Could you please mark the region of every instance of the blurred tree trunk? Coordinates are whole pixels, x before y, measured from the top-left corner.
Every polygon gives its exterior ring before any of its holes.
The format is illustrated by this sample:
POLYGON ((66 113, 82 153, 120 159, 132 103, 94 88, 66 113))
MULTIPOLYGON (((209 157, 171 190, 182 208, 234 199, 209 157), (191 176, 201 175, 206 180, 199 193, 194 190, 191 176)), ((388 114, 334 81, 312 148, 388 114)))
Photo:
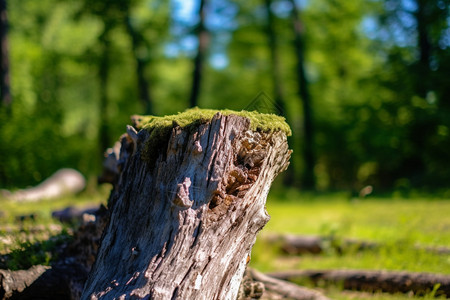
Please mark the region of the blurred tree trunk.
POLYGON ((127 8, 125 18, 125 23, 127 31, 131 39, 132 43, 132 50, 134 58, 136 62, 136 71, 138 83, 138 88, 139 96, 140 100, 144 106, 144 114, 149 115, 153 115, 152 100, 151 95, 149 91, 150 86, 148 81, 145 76, 146 61, 139 56, 138 49, 142 42, 142 37, 140 33, 136 31, 131 23, 129 12, 129 8, 127 8))
POLYGON ((303 25, 300 18, 300 10, 294 0, 290 0, 292 7, 291 14, 295 36, 294 42, 297 58, 297 70, 299 94, 302 101, 304 118, 303 121, 304 132, 303 149, 304 171, 302 182, 303 189, 315 189, 315 184, 314 168, 315 164, 314 141, 314 136, 313 115, 311 102, 312 102, 311 96, 309 90, 309 84, 305 70, 304 55, 305 51, 303 33, 303 25))
MULTIPOLYGON (((413 15, 416 19, 417 45, 417 50, 419 54, 419 59, 413 67, 411 71, 412 80, 414 83, 414 91, 416 95, 426 100, 428 92, 433 91, 432 73, 430 65, 432 56, 433 46, 431 36, 431 26, 435 20, 432 20, 436 4, 434 1, 420 0, 416 0, 417 10, 413 15)), ((437 130, 438 122, 438 118, 434 112, 419 109, 415 111, 415 117, 409 129, 409 138, 414 146, 414 151, 409 155, 405 159, 402 167, 411 179, 414 184, 421 184, 427 169, 427 163, 424 153, 426 153, 430 143, 430 139, 437 130)))
POLYGON ((8 47, 9 49, 8 40, 8 28, 7 5, 7 0, 0 0, 0 55, 1 62, 0 69, 0 75, 1 79, 0 86, 0 95, 1 101, 4 106, 9 106, 12 101, 10 90, 10 81, 9 64, 9 60, 8 47))
MULTIPOLYGON (((267 23, 266 30, 268 38, 268 45, 270 53, 271 71, 275 101, 274 105, 276 113, 285 117, 287 122, 290 124, 286 110, 284 94, 283 81, 281 73, 281 69, 279 51, 277 36, 276 34, 275 17, 271 8, 272 0, 265 0, 265 6, 267 13, 267 23)), ((287 169, 284 175, 283 180, 286 185, 294 186, 295 178, 295 172, 294 161, 291 161, 291 167, 287 169)), ((294 136, 288 137, 289 144, 293 144, 294 140, 294 136)))
POLYGON ((285 106, 284 93, 282 84, 282 80, 280 62, 279 57, 278 44, 275 27, 275 17, 271 9, 272 0, 265 0, 265 5, 267 13, 267 25, 266 29, 268 38, 268 44, 270 52, 271 73, 274 90, 276 108, 278 113, 284 115, 286 118, 285 106))
POLYGON ((418 43, 420 57, 419 60, 419 65, 418 74, 416 74, 418 80, 416 81, 417 92, 419 96, 425 98, 429 90, 430 74, 430 67, 432 47, 430 34, 429 30, 430 22, 430 14, 433 8, 429 6, 433 4, 433 1, 423 0, 417 0, 417 11, 415 15, 417 23, 418 43))
POLYGON ((198 99, 200 94, 200 90, 203 70, 204 66, 204 60, 206 55, 206 51, 209 43, 209 34, 205 26, 205 8, 207 5, 207 0, 200 0, 199 15, 200 19, 196 29, 198 40, 198 47, 196 56, 194 60, 194 66, 192 78, 192 85, 190 97, 190 107, 194 107, 198 105, 198 99))
POLYGON ((105 21, 105 28, 100 38, 101 48, 101 56, 99 62, 98 68, 99 84, 100 98, 99 113, 99 149, 102 155, 104 150, 108 148, 110 144, 108 125, 108 87, 109 63, 110 49, 109 51, 110 44, 108 36, 110 28, 107 21, 105 21))

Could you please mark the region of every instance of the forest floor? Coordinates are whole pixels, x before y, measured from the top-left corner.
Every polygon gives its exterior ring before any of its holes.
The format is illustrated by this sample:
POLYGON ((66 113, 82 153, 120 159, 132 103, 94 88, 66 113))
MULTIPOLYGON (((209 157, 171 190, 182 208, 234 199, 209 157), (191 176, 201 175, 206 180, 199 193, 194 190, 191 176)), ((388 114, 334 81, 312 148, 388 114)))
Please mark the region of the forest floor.
MULTIPOLYGON (((318 194, 300 193, 294 190, 272 191, 267 202, 267 210, 272 218, 259 235, 252 252, 251 267, 264 272, 291 270, 374 270, 422 272, 450 275, 450 255, 428 250, 440 247, 450 248, 450 199, 417 196, 408 198, 400 197, 370 197, 362 199, 349 197, 346 193, 318 194), (273 240, 272 236, 281 236, 288 234, 298 236, 322 236, 325 242, 321 244, 322 250, 320 254, 287 254, 282 251, 279 243, 273 240), (358 240, 377 244, 377 248, 360 249, 349 247, 338 251, 336 245, 347 239, 358 240)), ((51 217, 52 211, 64 209, 69 206, 84 208, 106 203, 109 189, 105 188, 100 191, 89 191, 77 196, 57 200, 23 204, 10 202, 0 199, 0 254, 4 255, 10 253, 6 261, 2 255, 0 267, 14 269, 26 268, 34 264, 48 264, 57 257, 55 249, 68 240, 77 223, 63 224, 51 217)), ((432 291, 419 297, 412 294, 403 294, 367 293, 343 290, 342 285, 323 284, 313 287, 319 289, 332 299, 430 299, 435 297, 432 291)), ((312 287, 312 283, 304 279, 301 284, 312 287)))

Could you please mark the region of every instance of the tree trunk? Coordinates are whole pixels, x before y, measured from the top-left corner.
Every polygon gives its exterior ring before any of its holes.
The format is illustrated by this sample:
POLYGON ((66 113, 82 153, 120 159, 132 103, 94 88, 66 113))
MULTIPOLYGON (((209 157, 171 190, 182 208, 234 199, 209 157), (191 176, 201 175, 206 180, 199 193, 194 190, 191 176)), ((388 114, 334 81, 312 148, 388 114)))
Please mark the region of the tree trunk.
POLYGON ((430 66, 432 54, 432 48, 433 48, 430 37, 430 30, 429 28, 431 23, 430 16, 433 9, 431 2, 424 0, 417 0, 417 11, 414 15, 417 23, 417 41, 419 53, 419 60, 418 65, 416 87, 418 95, 423 98, 426 98, 427 93, 430 89, 430 75, 431 71, 430 66))
POLYGON ((9 70, 8 39, 8 27, 7 8, 7 4, 6 0, 0 0, 0 63, 0 99, 4 107, 5 106, 9 106, 12 101, 10 90, 10 74, 9 70))
POLYGON ((190 107, 194 107, 198 105, 198 100, 199 96, 203 70, 204 61, 209 40, 209 35, 206 29, 205 24, 205 8, 207 0, 200 0, 199 16, 200 18, 199 23, 197 27, 198 43, 198 47, 196 56, 194 60, 194 67, 193 72, 192 87, 190 97, 190 107))
POLYGON ((142 38, 140 34, 133 28, 130 18, 129 13, 129 7, 126 12, 125 20, 127 31, 131 39, 132 45, 133 55, 136 62, 136 71, 138 83, 138 87, 139 97, 141 101, 144 106, 144 113, 148 115, 153 114, 152 103, 151 96, 149 90, 149 85, 148 81, 145 76, 145 67, 146 63, 144 59, 140 58, 138 54, 138 48, 141 42, 142 38))
POLYGON ((234 115, 225 116, 218 113, 210 120, 198 126, 198 120, 183 128, 177 125, 176 119, 169 122, 174 125, 166 139, 159 128, 143 129, 136 133, 129 127, 128 138, 134 146, 129 148, 129 154, 122 164, 122 172, 119 181, 110 201, 111 219, 106 228, 97 258, 85 286, 82 299, 116 298, 125 297, 152 299, 236 299, 239 287, 251 249, 255 241, 257 232, 268 222, 269 218, 264 206, 271 183, 278 174, 287 168, 290 155, 285 133, 281 131, 263 132, 250 130, 250 119, 234 115))
POLYGON ((105 28, 99 40, 102 51, 101 57, 99 59, 98 71, 99 85, 100 96, 99 111, 99 117, 100 121, 99 128, 99 149, 101 154, 103 154, 103 151, 109 147, 110 143, 109 133, 108 126, 108 80, 110 67, 109 65, 110 43, 108 37, 109 31, 111 25, 105 22, 105 28))
POLYGON ((277 37, 275 31, 275 18, 273 13, 271 9, 272 0, 265 0, 265 5, 267 13, 267 26, 268 44, 270 52, 271 72, 272 80, 274 87, 275 102, 277 113, 286 117, 284 94, 282 84, 283 80, 281 74, 278 47, 277 37))
POLYGON ((303 118, 304 141, 303 152, 304 168, 304 172, 302 180, 302 184, 305 189, 314 189, 315 185, 314 166, 315 166, 314 143, 314 132, 312 111, 311 100, 311 96, 309 90, 309 83, 306 76, 304 60, 304 53, 305 51, 303 35, 303 25, 299 17, 299 10, 295 0, 290 0, 292 7, 292 12, 291 12, 295 38, 294 42, 297 58, 297 71, 299 95, 302 101, 304 120, 303 118))

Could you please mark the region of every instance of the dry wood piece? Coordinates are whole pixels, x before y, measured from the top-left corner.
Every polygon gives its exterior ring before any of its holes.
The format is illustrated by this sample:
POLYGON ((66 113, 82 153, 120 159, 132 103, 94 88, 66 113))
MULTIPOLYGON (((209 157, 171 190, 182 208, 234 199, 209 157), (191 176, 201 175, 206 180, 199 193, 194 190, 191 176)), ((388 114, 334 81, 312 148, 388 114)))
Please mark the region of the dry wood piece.
MULTIPOLYGON (((127 158, 119 164, 121 173, 109 204, 111 215, 110 221, 106 228, 97 258, 85 286, 82 299, 118 298, 153 299, 236 299, 247 261, 257 233, 270 220, 264 206, 272 180, 281 172, 287 168, 290 155, 286 139, 286 132, 279 128, 265 129, 251 124, 255 119, 236 115, 218 113, 208 119, 203 117, 182 126, 177 118, 170 120, 169 132, 165 128, 146 126, 142 120, 136 120, 137 127, 144 127, 138 133, 128 130, 128 155, 121 152, 120 156, 127 158)), ((275 123, 279 117, 261 115, 275 123)))
MULTIPOLYGON (((324 249, 331 248, 335 250, 339 253, 342 253, 348 250, 355 251, 361 251, 377 249, 383 246, 382 244, 371 241, 357 240, 359 239, 340 238, 333 236, 298 235, 286 234, 281 235, 272 235, 267 237, 268 242, 279 243, 282 251, 286 253, 295 255, 308 253, 313 254, 318 254, 323 253, 324 249)), ((415 245, 414 248, 419 251, 425 251, 442 255, 450 254, 450 248, 443 246, 431 246, 415 245)))
POLYGON ((288 271, 272 273, 267 275, 280 279, 291 281, 297 279, 306 278, 316 282, 321 281, 335 283, 342 283, 345 289, 362 291, 396 293, 400 292, 405 293, 412 291, 416 294, 425 294, 431 292, 435 287, 439 286, 436 291, 436 295, 443 295, 450 297, 450 275, 443 275, 427 273, 400 272, 388 271, 345 270, 306 270, 304 271, 288 271))
POLYGON ((265 287, 265 291, 263 295, 263 299, 273 299, 276 297, 280 297, 276 299, 309 300, 325 300, 329 299, 319 292, 314 290, 303 287, 298 286, 298 285, 263 274, 251 268, 249 271, 253 280, 263 283, 265 287))
POLYGON ((28 286, 43 274, 49 267, 42 266, 38 265, 39 266, 34 266, 28 270, 20 270, 16 271, 4 270, 0 270, 0 299, 8 299, 14 295, 24 291, 27 286, 28 286))
POLYGON ((59 262, 51 267, 45 266, 34 266, 28 270, 13 271, 16 273, 20 272, 22 277, 16 277, 16 281, 12 282, 7 282, 9 291, 13 288, 13 292, 5 293, 1 299, 16 300, 56 300, 63 299, 74 300, 79 299, 83 285, 87 276, 86 270, 79 264, 71 260, 64 262, 59 262), (17 288, 20 283, 20 289, 17 288))
POLYGON ((379 248, 381 246, 377 243, 353 239, 341 239, 331 236, 299 235, 283 234, 285 235, 272 235, 267 238, 269 242, 275 242, 280 243, 281 250, 286 253, 295 255, 308 253, 311 254, 320 254, 327 248, 335 249, 339 254, 349 249, 353 251, 357 250, 360 251, 379 248))
POLYGON ((60 169, 37 186, 13 192, 12 193, 6 190, 1 190, 2 195, 9 200, 20 202, 34 202, 46 199, 54 199, 69 194, 75 194, 83 190, 86 185, 85 179, 81 173, 73 169, 60 169))

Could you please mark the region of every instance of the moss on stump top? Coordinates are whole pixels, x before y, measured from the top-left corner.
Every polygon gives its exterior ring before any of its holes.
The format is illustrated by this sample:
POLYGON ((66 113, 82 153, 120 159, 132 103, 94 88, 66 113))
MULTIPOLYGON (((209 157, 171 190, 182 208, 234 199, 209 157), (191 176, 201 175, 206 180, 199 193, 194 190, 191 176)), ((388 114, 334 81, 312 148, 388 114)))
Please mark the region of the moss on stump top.
POLYGON ((194 108, 178 114, 159 117, 157 116, 133 116, 134 126, 138 129, 147 130, 150 134, 150 138, 147 140, 145 149, 141 157, 153 166, 159 154, 164 151, 163 149, 167 147, 167 143, 171 135, 172 129, 179 126, 184 129, 190 131, 196 130, 201 124, 205 124, 211 121, 214 115, 218 112, 224 115, 236 115, 250 119, 250 129, 254 131, 266 132, 267 133, 279 131, 283 131, 287 136, 291 135, 291 130, 283 117, 272 114, 265 114, 253 111, 254 112, 242 111, 224 110, 202 109, 194 108))
POLYGON ((158 131, 159 132, 169 130, 177 126, 187 129, 193 129, 203 124, 210 122, 214 115, 218 112, 225 116, 230 115, 235 115, 247 118, 250 120, 250 129, 254 131, 267 132, 283 131, 287 136, 291 136, 291 130, 284 117, 273 114, 265 114, 254 111, 250 112, 246 111, 220 110, 192 108, 178 114, 159 117, 160 116, 135 116, 136 126, 139 129, 145 129, 150 132, 158 131))

